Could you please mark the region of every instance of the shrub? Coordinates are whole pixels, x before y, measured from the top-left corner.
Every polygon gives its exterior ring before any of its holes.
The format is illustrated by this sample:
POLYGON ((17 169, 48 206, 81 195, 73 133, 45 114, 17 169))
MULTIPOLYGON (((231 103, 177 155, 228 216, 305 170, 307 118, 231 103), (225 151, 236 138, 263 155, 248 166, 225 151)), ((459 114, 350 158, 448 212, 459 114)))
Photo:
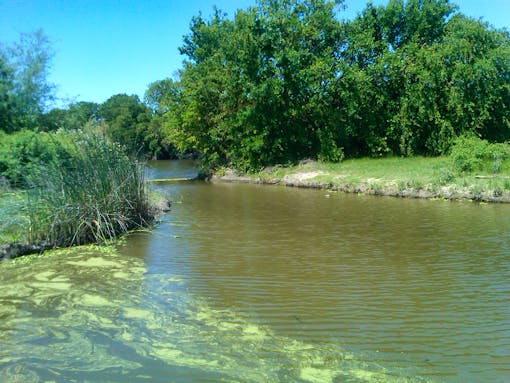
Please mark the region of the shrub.
POLYGON ((0 142, 0 173, 14 186, 23 187, 26 176, 33 170, 37 163, 46 163, 53 159, 56 155, 56 149, 49 139, 49 135, 45 133, 37 133, 30 131, 22 131, 12 134, 2 134, 0 142))
POLYGON ((510 145, 503 143, 490 143, 475 136, 462 136, 456 139, 452 148, 450 156, 454 170, 460 173, 467 173, 475 171, 488 171, 495 174, 500 172, 503 161, 510 157, 510 145))

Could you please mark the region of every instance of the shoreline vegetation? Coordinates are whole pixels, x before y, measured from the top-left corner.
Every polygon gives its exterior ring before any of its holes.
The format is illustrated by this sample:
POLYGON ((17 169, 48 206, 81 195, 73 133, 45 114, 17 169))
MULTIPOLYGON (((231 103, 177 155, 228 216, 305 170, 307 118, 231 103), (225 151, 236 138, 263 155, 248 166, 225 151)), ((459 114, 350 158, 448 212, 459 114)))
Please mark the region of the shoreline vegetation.
MULTIPOLYGON (((321 189, 330 191, 382 196, 406 198, 441 199, 448 200, 469 200, 477 202, 510 203, 510 190, 502 190, 498 188, 491 187, 491 182, 480 182, 480 180, 494 180, 495 178, 483 176, 473 176, 470 183, 465 186, 453 183, 441 186, 431 183, 423 184, 420 180, 412 179, 401 180, 369 177, 362 179, 336 172, 319 170, 322 166, 318 163, 313 163, 285 168, 279 168, 278 175, 266 169, 261 172, 252 174, 244 174, 232 169, 223 169, 209 178, 210 182, 247 183, 293 187, 321 189)), ((470 179, 467 177, 462 179, 463 184, 469 183, 470 179)), ((504 179, 510 181, 510 177, 504 179)))
MULTIPOLYGON (((34 243, 28 241, 24 233, 27 233, 28 227, 28 217, 23 214, 23 210, 17 212, 9 211, 4 213, 7 221, 0 224, 0 262, 30 255, 38 254, 42 254, 49 250, 52 251, 61 250, 77 246, 100 246, 104 245, 108 246, 122 238, 122 235, 141 229, 149 228, 160 215, 167 213, 171 210, 171 201, 163 195, 151 192, 149 196, 149 205, 151 220, 142 225, 133 228, 127 231, 118 233, 111 238, 103 242, 94 241, 78 245, 73 244, 65 246, 58 246, 46 240, 42 240, 34 243)), ((0 192, 0 210, 5 200, 22 200, 21 192, 16 191, 0 192)), ((24 209, 20 203, 18 207, 24 209)))
POLYGON ((0 225, 0 259, 15 257, 54 248, 61 248, 94 243, 107 243, 132 230, 151 226, 157 210, 168 206, 168 202, 150 199, 143 166, 140 162, 127 156, 123 147, 106 139, 93 130, 86 132, 27 133, 9 137, 13 142, 3 142, 0 164, 5 178, 3 190, 0 194, 0 210, 3 219, 0 225), (38 155, 24 159, 27 145, 34 150, 27 151, 38 155))
POLYGON ((477 175, 470 177, 464 177, 460 180, 461 184, 452 183, 444 185, 439 185, 433 182, 425 183, 419 178, 394 179, 381 177, 358 178, 355 174, 344 174, 339 167, 338 171, 332 170, 321 170, 329 165, 313 162, 290 167, 279 167, 275 170, 269 168, 257 173, 246 174, 232 169, 222 169, 208 178, 212 182, 239 183, 247 183, 318 189, 322 189, 330 191, 392 197, 455 200, 469 200, 477 202, 510 203, 510 189, 503 190, 493 185, 494 181, 510 181, 510 176, 505 178, 477 175))
POLYGON ((470 200, 480 202, 510 203, 510 146, 506 144, 492 144, 475 137, 463 137, 457 140, 449 156, 437 157, 396 157, 351 159, 336 163, 328 163, 306 160, 295 166, 279 166, 267 167, 258 172, 244 173, 228 168, 222 168, 214 172, 209 178, 213 182, 239 182, 322 189, 352 193, 361 193, 371 195, 416 198, 458 200, 470 200))

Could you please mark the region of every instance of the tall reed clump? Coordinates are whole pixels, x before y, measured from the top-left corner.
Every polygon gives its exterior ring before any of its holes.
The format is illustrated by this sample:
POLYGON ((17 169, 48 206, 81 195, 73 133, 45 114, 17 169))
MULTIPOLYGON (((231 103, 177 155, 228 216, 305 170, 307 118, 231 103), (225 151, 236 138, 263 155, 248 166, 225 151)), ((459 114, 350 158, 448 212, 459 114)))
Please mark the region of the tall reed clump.
POLYGON ((121 146, 106 140, 96 134, 79 132, 63 132, 55 135, 55 139, 65 150, 50 162, 39 166, 29 179, 28 201, 29 221, 29 242, 44 242, 53 246, 69 246, 95 242, 102 243, 134 228, 148 225, 152 219, 144 175, 144 170, 139 162, 128 157, 121 146))

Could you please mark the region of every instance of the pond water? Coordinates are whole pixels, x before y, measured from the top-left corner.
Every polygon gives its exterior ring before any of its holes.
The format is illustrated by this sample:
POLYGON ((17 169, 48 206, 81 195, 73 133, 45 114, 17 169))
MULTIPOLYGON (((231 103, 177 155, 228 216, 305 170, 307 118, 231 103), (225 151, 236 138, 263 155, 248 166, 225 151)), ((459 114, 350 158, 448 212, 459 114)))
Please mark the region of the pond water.
MULTIPOLYGON (((0 382, 401 382, 510 382, 510 206, 459 202, 396 199, 271 186, 182 182, 154 186, 174 201, 172 210, 153 231, 133 233, 116 249, 82 248, 0 266, 0 382)), ((149 163, 149 178, 191 177, 195 175, 192 162, 160 161, 149 163)))

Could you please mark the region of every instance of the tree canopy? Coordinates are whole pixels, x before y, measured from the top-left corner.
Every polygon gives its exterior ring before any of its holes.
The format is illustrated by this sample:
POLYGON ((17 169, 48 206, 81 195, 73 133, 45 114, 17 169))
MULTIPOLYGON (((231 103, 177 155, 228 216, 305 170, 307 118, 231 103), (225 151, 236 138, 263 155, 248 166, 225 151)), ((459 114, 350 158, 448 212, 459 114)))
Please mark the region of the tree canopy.
POLYGON ((40 29, 32 33, 21 34, 19 40, 11 46, 0 45, 0 129, 10 132, 25 128, 34 129, 38 124, 38 119, 48 106, 49 102, 54 98, 54 87, 47 79, 52 53, 49 40, 40 29))
POLYGON ((91 122, 103 128, 106 136, 126 146, 131 153, 160 158, 190 152, 199 153, 205 165, 212 167, 225 165, 247 170, 275 164, 291 163, 306 158, 340 162, 344 157, 398 155, 439 155, 447 153, 457 137, 470 133, 494 143, 510 140, 510 33, 506 30, 498 30, 483 22, 462 15, 450 0, 389 0, 385 6, 368 5, 352 20, 342 20, 343 0, 258 0, 255 6, 237 12, 231 18, 216 8, 211 17, 194 16, 179 51, 186 58, 177 76, 149 84, 143 103, 136 95, 116 94, 102 104, 79 102, 62 109, 47 110, 53 95, 53 86, 46 81, 51 52, 48 40, 41 31, 22 35, 19 42, 9 47, 0 45, 0 129, 8 133, 23 129, 40 130, 77 129, 91 122))
POLYGON ((318 0, 259 0, 256 6, 238 11, 232 19, 216 9, 212 18, 194 17, 180 50, 186 59, 178 81, 154 83, 150 91, 151 107, 167 120, 162 122, 176 142, 186 142, 200 152, 206 165, 228 165, 248 169, 278 163, 292 162, 307 157, 336 161, 348 156, 413 155, 438 155, 448 151, 454 138, 465 133, 472 133, 494 141, 504 141, 510 139, 510 37, 508 31, 496 30, 487 24, 467 17, 457 12, 457 7, 448 0, 390 0, 385 7, 369 4, 353 21, 341 21, 342 1, 318 0))

